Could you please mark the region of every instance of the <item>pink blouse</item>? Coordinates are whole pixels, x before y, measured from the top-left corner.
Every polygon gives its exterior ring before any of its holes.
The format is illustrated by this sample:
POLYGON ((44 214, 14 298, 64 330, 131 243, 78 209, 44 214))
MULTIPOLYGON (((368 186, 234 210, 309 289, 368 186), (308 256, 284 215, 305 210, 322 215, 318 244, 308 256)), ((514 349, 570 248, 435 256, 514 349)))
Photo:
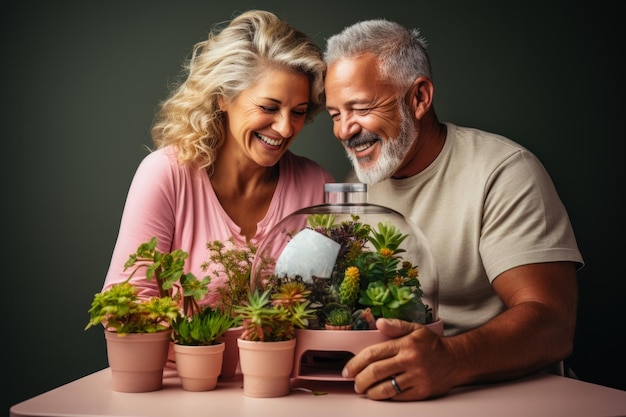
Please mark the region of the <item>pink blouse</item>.
MULTIPOLYGON (((165 148, 153 152, 146 156, 139 166, 132 181, 123 212, 119 233, 103 289, 127 279, 132 269, 124 271, 124 264, 141 243, 148 242, 154 235, 157 239, 159 251, 168 252, 179 248, 189 253, 186 263, 186 272, 191 272, 199 278, 208 274, 200 268, 202 264, 210 259, 206 244, 215 240, 226 240, 233 236, 237 245, 245 245, 245 239, 240 230, 224 210, 217 198, 205 170, 199 170, 178 164, 173 148, 165 148)), ((251 241, 257 247, 275 224, 288 215, 301 208, 322 203, 324 198, 323 184, 335 181, 330 173, 315 162, 287 151, 279 162, 280 174, 278 183, 266 215, 257 225, 257 233, 251 241)), ((157 295, 156 283, 145 279, 145 272, 141 268, 130 281, 140 289, 140 297, 149 297, 157 295)), ((213 304, 220 296, 212 289, 203 303, 213 304)), ((211 289, 224 283, 212 277, 211 289)))

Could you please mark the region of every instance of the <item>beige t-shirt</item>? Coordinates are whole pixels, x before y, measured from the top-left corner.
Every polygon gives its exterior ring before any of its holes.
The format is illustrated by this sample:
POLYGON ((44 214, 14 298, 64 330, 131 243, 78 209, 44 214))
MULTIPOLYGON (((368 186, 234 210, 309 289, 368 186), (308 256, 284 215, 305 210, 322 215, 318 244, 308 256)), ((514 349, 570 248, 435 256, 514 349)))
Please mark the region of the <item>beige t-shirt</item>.
POLYGON ((481 325, 503 310, 504 306, 490 284, 501 273, 511 268, 525 264, 555 261, 574 261, 580 269, 583 263, 567 213, 547 172, 538 160, 530 151, 504 137, 478 130, 447 124, 447 138, 441 153, 429 167, 415 176, 404 179, 389 179, 368 187, 368 202, 389 207, 398 211, 415 222, 428 239, 436 262, 439 278, 439 317, 443 319, 446 335, 456 334, 481 325))

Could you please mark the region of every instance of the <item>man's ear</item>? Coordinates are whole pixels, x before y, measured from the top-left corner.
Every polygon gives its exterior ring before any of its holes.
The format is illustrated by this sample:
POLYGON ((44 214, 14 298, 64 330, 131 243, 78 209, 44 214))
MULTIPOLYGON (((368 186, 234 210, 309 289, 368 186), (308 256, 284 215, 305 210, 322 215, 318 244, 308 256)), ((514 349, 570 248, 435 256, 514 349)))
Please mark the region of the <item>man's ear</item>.
POLYGON ((421 119, 428 111, 432 106, 434 90, 434 86, 431 80, 426 77, 418 77, 413 83, 407 94, 407 102, 414 113, 417 119, 421 119))

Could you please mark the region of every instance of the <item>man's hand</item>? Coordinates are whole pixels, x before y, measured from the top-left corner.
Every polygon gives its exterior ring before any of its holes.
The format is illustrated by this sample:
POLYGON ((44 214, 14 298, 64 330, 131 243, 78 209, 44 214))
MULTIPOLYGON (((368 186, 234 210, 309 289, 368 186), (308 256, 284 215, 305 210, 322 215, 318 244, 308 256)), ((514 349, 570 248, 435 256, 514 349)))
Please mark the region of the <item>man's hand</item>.
POLYGON ((448 392, 454 385, 453 377, 455 360, 444 339, 426 327, 419 324, 393 319, 378 319, 376 323, 378 330, 391 339, 365 348, 351 359, 346 365, 342 373, 344 377, 355 378, 355 391, 375 400, 385 400, 389 399, 401 401, 419 400, 442 395, 448 392), (391 378, 395 378, 395 388, 391 378))
POLYGON ((555 262, 524 265, 505 271, 493 283, 494 289, 503 301, 507 309, 483 325, 458 335, 442 337, 421 325, 393 319, 377 319, 377 329, 392 339, 365 348, 348 362, 343 371, 343 377, 355 378, 355 391, 375 400, 389 399, 405 401, 418 400, 444 395, 451 389, 465 384, 508 380, 539 371, 571 354, 576 315, 577 285, 574 263, 569 262, 555 262))

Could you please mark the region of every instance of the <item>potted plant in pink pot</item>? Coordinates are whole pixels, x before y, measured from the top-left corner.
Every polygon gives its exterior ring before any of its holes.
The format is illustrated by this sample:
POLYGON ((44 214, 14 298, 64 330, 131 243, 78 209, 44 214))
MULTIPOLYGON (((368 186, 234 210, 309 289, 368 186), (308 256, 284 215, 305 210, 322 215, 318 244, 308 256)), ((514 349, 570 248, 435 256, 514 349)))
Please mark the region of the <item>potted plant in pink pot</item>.
POLYGON ((209 391, 215 389, 222 369, 225 343, 219 339, 233 324, 235 320, 231 317, 224 314, 220 311, 207 307, 190 315, 184 314, 172 322, 172 338, 177 370, 178 374, 181 379, 183 389, 190 391, 209 391))
POLYGON ((212 272, 200 279, 190 272, 184 273, 188 253, 181 249, 175 250, 170 253, 161 253, 156 250, 156 239, 152 238, 149 242, 140 245, 136 254, 130 255, 125 267, 146 268, 146 276, 156 275, 160 294, 171 297, 180 304, 181 314, 169 323, 172 329, 170 340, 173 342, 174 360, 184 389, 191 391, 205 391, 215 389, 219 375, 227 377, 230 372, 234 375, 238 357, 232 358, 232 347, 226 348, 232 338, 224 337, 229 331, 234 330, 235 335, 240 334, 238 319, 232 310, 232 303, 236 300, 241 300, 242 286, 248 290, 251 259, 254 254, 254 247, 237 248, 228 244, 233 240, 225 242, 214 241, 207 244, 210 254, 210 259, 201 266, 202 270, 212 272), (212 306, 202 303, 208 292, 211 279, 225 273, 227 286, 217 288, 220 298, 216 306, 212 306))
POLYGON ((262 292, 257 290, 249 293, 247 301, 235 308, 243 324, 243 332, 238 340, 241 370, 243 375, 244 395, 252 397, 278 397, 288 395, 290 391, 290 383, 293 367, 293 361, 296 342, 296 329, 306 328, 310 319, 314 318, 314 311, 309 308, 309 302, 307 298, 310 293, 300 281, 284 282, 277 286, 269 288, 262 292))
POLYGON ((228 379, 235 376, 239 363, 239 351, 237 340, 243 331, 243 327, 235 311, 235 306, 243 304, 247 299, 250 288, 250 279, 251 267, 254 260, 257 248, 251 242, 247 242, 243 247, 238 247, 232 237, 226 241, 215 240, 206 244, 209 255, 209 260, 200 266, 214 278, 224 278, 225 285, 219 286, 216 291, 221 296, 214 307, 224 314, 234 318, 232 325, 218 340, 224 342, 224 355, 220 379, 228 379))
POLYGON ((181 257, 184 259, 184 254, 178 252, 166 255, 155 251, 156 240, 139 247, 137 253, 131 255, 126 268, 133 266, 139 260, 139 264, 133 274, 141 267, 147 267, 146 279, 156 279, 162 292, 160 297, 154 297, 148 300, 139 299, 137 288, 129 282, 130 276, 127 281, 112 286, 105 291, 95 294, 89 311, 90 319, 84 330, 97 325, 103 325, 107 348, 107 355, 112 374, 112 387, 114 391, 129 392, 142 392, 162 389, 163 370, 166 364, 170 341, 171 323, 180 316, 180 307, 178 302, 172 298, 166 288, 171 288, 169 281, 177 278, 181 257))
POLYGON ((192 273, 182 274, 179 280, 182 291, 183 308, 182 314, 171 323, 172 331, 171 337, 178 374, 181 379, 183 389, 190 391, 209 391, 216 388, 218 378, 222 372, 225 344, 220 339, 226 331, 235 325, 238 321, 230 313, 226 313, 219 309, 212 308, 208 305, 200 305, 198 300, 203 300, 209 290, 208 285, 211 278, 207 276, 202 279, 197 278, 192 273))

